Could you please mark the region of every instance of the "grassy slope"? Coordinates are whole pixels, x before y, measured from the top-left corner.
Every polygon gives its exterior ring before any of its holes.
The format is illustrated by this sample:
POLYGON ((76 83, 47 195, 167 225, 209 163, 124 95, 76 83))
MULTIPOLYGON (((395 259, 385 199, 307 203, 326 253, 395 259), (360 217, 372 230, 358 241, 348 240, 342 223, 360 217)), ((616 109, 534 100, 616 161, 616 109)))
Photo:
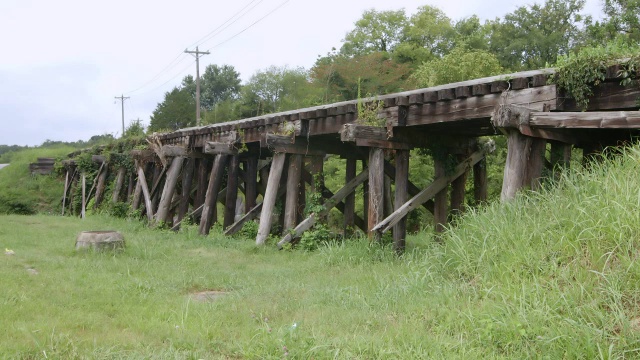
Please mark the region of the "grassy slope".
POLYGON ((493 204, 481 212, 469 214, 436 245, 426 233, 410 239, 411 252, 397 260, 388 249, 366 246, 366 240, 325 247, 314 253, 278 252, 270 248, 256 250, 250 240, 222 238, 216 231, 208 238, 199 237, 192 227, 179 234, 147 230, 138 223, 92 216, 86 220, 43 216, 0 216, 0 247, 12 248, 17 255, 0 257, 0 357, 55 358, 283 358, 286 350, 291 358, 601 358, 638 357, 640 336, 640 268, 637 263, 640 240, 640 150, 634 149, 620 159, 584 173, 567 175, 559 188, 524 196, 508 204, 493 204), (73 239, 78 231, 108 228, 120 229, 129 240, 126 252, 117 256, 73 253, 73 239), (228 295, 212 303, 193 302, 187 295, 190 291, 207 289, 228 290, 228 295), (38 275, 29 274, 28 268, 36 268, 38 275))
POLYGON ((60 178, 52 176, 31 176, 29 169, 29 163, 36 162, 38 157, 64 158, 67 154, 75 149, 71 147, 62 145, 48 148, 32 148, 5 154, 0 157, 0 163, 7 162, 11 164, 0 171, 0 214, 13 212, 17 209, 25 209, 29 212, 56 213, 60 210, 60 203, 64 186, 64 177, 60 178))

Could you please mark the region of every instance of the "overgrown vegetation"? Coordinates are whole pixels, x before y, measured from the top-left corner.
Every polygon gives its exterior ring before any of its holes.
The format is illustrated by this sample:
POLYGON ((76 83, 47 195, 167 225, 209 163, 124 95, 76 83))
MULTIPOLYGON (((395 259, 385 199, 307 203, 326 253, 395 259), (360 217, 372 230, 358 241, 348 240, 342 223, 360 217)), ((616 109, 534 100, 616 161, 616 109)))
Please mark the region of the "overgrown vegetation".
POLYGON ((587 47, 576 53, 560 57, 556 66, 556 72, 551 77, 551 81, 556 83, 570 97, 574 99, 579 107, 586 111, 588 104, 588 98, 593 95, 593 87, 598 85, 604 81, 607 74, 608 67, 614 65, 620 65, 620 70, 614 75, 620 77, 621 84, 628 86, 640 87, 640 81, 638 77, 638 70, 640 66, 640 45, 629 45, 619 41, 605 46, 587 47))
POLYGON ((0 320, 1 357, 10 358, 262 358, 491 358, 635 358, 640 337, 640 303, 638 255, 640 248, 640 214, 638 206, 640 147, 633 147, 614 159, 563 174, 557 185, 546 187, 538 193, 523 193, 510 203, 496 203, 465 215, 435 243, 429 231, 408 238, 408 252, 398 259, 390 249, 371 244, 366 240, 329 241, 313 252, 291 252, 255 247, 252 238, 225 238, 215 226, 208 238, 200 237, 194 227, 186 224, 179 234, 147 230, 141 223, 96 215, 82 221, 77 218, 0 216, 0 246, 15 251, 15 255, 0 257, 0 270, 3 275, 0 320), (116 228, 126 234, 127 250, 117 255, 73 252, 74 237, 80 230, 116 228), (190 295, 207 289, 227 293, 209 302, 199 302, 190 295))

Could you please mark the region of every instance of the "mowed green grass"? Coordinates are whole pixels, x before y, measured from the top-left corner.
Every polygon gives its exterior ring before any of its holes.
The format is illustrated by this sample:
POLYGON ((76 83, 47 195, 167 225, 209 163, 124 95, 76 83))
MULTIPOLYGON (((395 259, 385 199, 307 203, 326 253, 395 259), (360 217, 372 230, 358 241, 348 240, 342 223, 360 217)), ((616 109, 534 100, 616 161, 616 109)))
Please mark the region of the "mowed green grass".
POLYGON ((614 161, 566 175, 559 185, 536 194, 526 194, 507 204, 495 204, 468 214, 436 244, 427 232, 409 238, 409 253, 398 259, 388 247, 370 246, 365 238, 324 246, 314 252, 278 251, 272 246, 256 249, 252 239, 225 238, 216 231, 202 238, 192 226, 179 233, 144 228, 140 222, 92 216, 85 220, 51 216, 0 216, 0 247, 16 251, 14 256, 0 256, 0 358, 70 359, 142 359, 293 358, 386 359, 565 358, 604 359, 640 357, 640 177, 640 153, 635 147, 614 161), (120 230, 127 239, 127 250, 119 254, 75 253, 74 240, 80 230, 120 230), (189 293, 207 290, 225 291, 229 294, 209 303, 191 300, 189 293))

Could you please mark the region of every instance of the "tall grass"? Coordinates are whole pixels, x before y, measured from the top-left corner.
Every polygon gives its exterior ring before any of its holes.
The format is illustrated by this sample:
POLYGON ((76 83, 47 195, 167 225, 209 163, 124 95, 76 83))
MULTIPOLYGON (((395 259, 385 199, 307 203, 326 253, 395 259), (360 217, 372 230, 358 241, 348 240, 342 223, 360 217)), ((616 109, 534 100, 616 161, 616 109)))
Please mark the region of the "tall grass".
POLYGON ((0 257, 0 358, 42 359, 47 358, 109 359, 122 358, 208 359, 227 358, 327 358, 350 359, 441 358, 464 359, 487 358, 636 358, 640 349, 640 269, 637 264, 640 229, 640 149, 632 148, 614 160, 564 174, 560 182, 537 193, 525 193, 506 205, 496 203, 467 214, 443 235, 443 244, 435 243, 427 232, 409 238, 409 252, 398 259, 389 248, 371 245, 363 238, 324 246, 315 252, 287 251, 254 247, 252 239, 224 238, 218 230, 203 238, 192 225, 176 233, 146 229, 137 221, 93 216, 83 220, 46 216, 0 216, 0 246, 14 250, 16 255, 0 257), (125 234, 127 250, 119 254, 74 253, 73 244, 77 231, 115 228, 125 234), (188 294, 204 290, 227 291, 227 295, 210 302, 197 302, 188 294))

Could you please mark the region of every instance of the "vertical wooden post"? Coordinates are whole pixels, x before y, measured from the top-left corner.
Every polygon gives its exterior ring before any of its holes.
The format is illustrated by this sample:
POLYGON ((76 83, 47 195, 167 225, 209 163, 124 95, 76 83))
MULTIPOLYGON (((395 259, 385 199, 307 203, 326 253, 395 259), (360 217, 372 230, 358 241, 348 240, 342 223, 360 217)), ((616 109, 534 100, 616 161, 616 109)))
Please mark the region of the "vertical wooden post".
MULTIPOLYGON (((346 196, 344 201, 345 205, 344 210, 344 236, 348 237, 353 235, 353 229, 355 225, 355 191, 346 196)), ((353 179, 356 177, 356 160, 349 157, 346 161, 345 184, 349 183, 353 179)))
POLYGON ((86 215, 86 175, 83 171, 82 176, 82 201, 81 214, 81 218, 84 219, 86 215))
POLYGON ((120 196, 120 194, 124 185, 125 176, 126 174, 126 170, 124 167, 120 167, 117 173, 115 186, 113 190, 112 197, 112 202, 116 204, 119 200, 120 196))
MULTIPOLYGON (((468 171, 465 171, 461 176, 456 179, 452 181, 451 186, 450 207, 451 215, 457 215, 464 212, 464 204, 466 188, 466 183, 468 175, 468 171)), ((458 161, 462 161, 468 157, 468 154, 456 156, 458 161)))
POLYGON ((377 223, 383 220, 384 192, 384 150, 379 148, 369 148, 369 196, 368 219, 368 225, 367 229, 370 240, 376 241, 380 240, 379 233, 371 231, 377 223))
MULTIPOLYGON (((396 150, 395 164, 396 168, 395 181, 395 203, 394 209, 397 210, 408 201, 408 190, 409 168, 409 156, 410 152, 407 150, 396 150)), ((393 239, 394 237, 393 247, 397 254, 404 252, 406 244, 406 215, 393 227, 393 239)))
POLYGON ((276 201, 278 189, 282 175, 286 154, 282 153, 276 153, 273 157, 264 198, 261 212, 259 228, 256 240, 256 245, 264 245, 268 236, 270 231, 274 205, 276 201))
POLYGON ((197 182, 197 187, 196 194, 194 198, 194 202, 193 207, 197 208, 204 204, 207 188, 207 181, 209 173, 209 159, 205 158, 198 159, 197 182))
POLYGON ((136 161, 136 166, 138 174, 138 184, 142 191, 145 203, 147 217, 150 223, 153 219, 153 215, 151 198, 147 184, 143 166, 136 161))
MULTIPOLYGON (((153 187, 157 183, 159 188, 162 181, 162 177, 164 176, 164 172, 162 170, 161 164, 157 163, 153 163, 153 174, 151 184, 153 187)), ((161 192, 156 189, 155 193, 151 194, 152 198, 151 199, 152 207, 150 210, 153 215, 157 210, 161 195, 161 192)), ((151 191, 155 190, 152 187, 151 191)))
POLYGON ((217 154, 211 171, 202 213, 199 229, 199 233, 202 235, 208 235, 211 227, 214 222, 214 218, 216 215, 215 209, 217 205, 217 199, 218 193, 222 180, 224 169, 228 160, 228 155, 217 154))
POLYGON ((539 186, 539 181, 544 163, 544 153, 546 145, 545 140, 529 137, 521 134, 516 130, 508 130, 508 149, 503 181, 503 185, 501 197, 503 201, 514 198, 517 192, 521 189, 527 187, 535 189, 539 186))
MULTIPOLYGON (((438 192, 434 198, 434 214, 435 232, 440 233, 444 231, 447 220, 447 214, 448 206, 447 199, 448 187, 445 187, 442 191, 438 192)), ((435 168, 434 179, 437 179, 446 175, 446 171, 445 164, 444 160, 434 157, 434 166, 435 168)))
POLYGON ((184 160, 183 156, 177 156, 172 160, 166 175, 166 178, 156 216, 156 224, 158 225, 169 221, 169 215, 171 204, 175 190, 176 185, 181 171, 184 160))
POLYGON ((486 157, 474 165, 473 169, 474 181, 474 197, 476 204, 480 204, 486 202, 488 196, 487 189, 487 163, 486 157))
POLYGON ((283 232, 285 232, 296 227, 297 223, 297 215, 299 196, 299 189, 302 171, 303 161, 303 156, 298 154, 291 154, 289 157, 289 164, 286 188, 286 192, 285 211, 283 232))
POLYGON ((227 188, 226 192, 225 205, 225 210, 223 224, 223 229, 225 229, 229 226, 231 226, 234 222, 236 211, 236 203, 238 191, 238 182, 239 160, 239 155, 233 155, 230 160, 228 168, 227 188))
POLYGON ((560 173, 561 169, 566 169, 570 167, 572 145, 564 143, 557 141, 549 141, 551 145, 550 157, 550 161, 555 178, 557 179, 560 173))
POLYGON ((321 192, 324 185, 324 176, 323 172, 324 158, 323 156, 312 156, 311 159, 311 173, 313 176, 313 181, 311 185, 311 191, 316 192, 321 192), (320 189, 315 188, 319 184, 320 189), (315 183, 318 182, 318 184, 315 183))
POLYGON ((65 179, 64 191, 63 195, 62 208, 62 214, 60 215, 64 216, 65 209, 66 205, 67 192, 69 184, 69 177, 70 170, 67 169, 65 179))
POLYGON ((387 176, 385 174, 384 179, 384 210, 383 214, 385 218, 395 211, 393 209, 393 200, 391 188, 391 179, 387 176))
POLYGON ((182 191, 178 211, 178 216, 177 221, 180 223, 188 211, 190 202, 191 194, 191 190, 194 176, 195 164, 195 158, 187 158, 184 167, 183 171, 182 186, 182 191))
POLYGON ((142 194, 142 188, 140 183, 140 179, 138 178, 133 196, 132 205, 133 210, 137 210, 140 206, 142 194))
POLYGON ((106 182, 108 170, 108 167, 106 163, 99 175, 97 184, 95 197, 94 208, 95 209, 100 205, 104 197, 105 190, 106 186, 106 182))
MULTIPOLYGON (((368 180, 364 182, 363 183, 363 219, 364 223, 368 228, 369 196, 369 182, 368 180)), ((367 160, 363 158, 362 162, 362 166, 363 170, 367 168, 367 160)))
POLYGON ((128 182, 126 198, 126 202, 129 202, 131 199, 132 195, 134 191, 134 175, 133 173, 129 173, 128 178, 128 182))
POLYGON ((245 213, 247 213, 256 205, 257 193, 258 195, 257 186, 258 158, 254 156, 252 156, 247 159, 246 163, 245 172, 246 179, 245 180, 245 213))

